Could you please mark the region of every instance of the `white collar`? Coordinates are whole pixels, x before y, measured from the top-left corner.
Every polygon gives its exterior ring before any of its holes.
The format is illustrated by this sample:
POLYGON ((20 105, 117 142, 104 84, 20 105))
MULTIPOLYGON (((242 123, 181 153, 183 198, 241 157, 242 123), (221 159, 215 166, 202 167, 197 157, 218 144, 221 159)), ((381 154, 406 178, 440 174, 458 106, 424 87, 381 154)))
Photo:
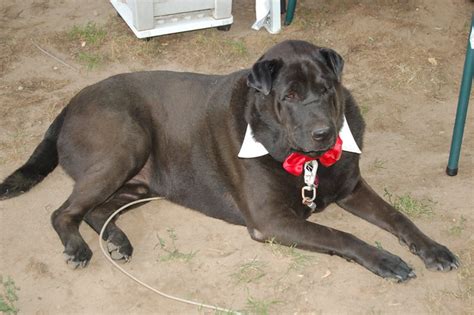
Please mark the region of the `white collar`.
MULTIPOLYGON (((253 136, 253 132, 250 125, 248 125, 246 131, 245 135, 238 157, 243 158, 254 158, 258 157, 263 156, 269 153, 261 143, 255 140, 253 136)), ((361 150, 360 149, 355 141, 345 117, 345 115, 342 127, 339 134, 343 143, 342 146, 343 151, 351 152, 361 154, 361 150)))

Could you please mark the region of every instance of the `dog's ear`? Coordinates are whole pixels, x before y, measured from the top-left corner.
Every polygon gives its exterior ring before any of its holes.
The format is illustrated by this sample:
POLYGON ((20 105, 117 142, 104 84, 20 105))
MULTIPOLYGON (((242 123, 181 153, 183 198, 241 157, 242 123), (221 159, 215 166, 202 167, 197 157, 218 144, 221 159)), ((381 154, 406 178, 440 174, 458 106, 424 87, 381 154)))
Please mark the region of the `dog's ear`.
POLYGON ((320 48, 320 53, 324 59, 326 63, 334 72, 339 82, 341 81, 344 62, 343 58, 336 52, 334 50, 327 48, 320 48))
POLYGON ((274 59, 272 60, 267 60, 259 61, 253 65, 250 73, 247 78, 247 85, 259 91, 265 95, 267 95, 270 93, 272 86, 274 80, 283 63, 280 59, 274 59))

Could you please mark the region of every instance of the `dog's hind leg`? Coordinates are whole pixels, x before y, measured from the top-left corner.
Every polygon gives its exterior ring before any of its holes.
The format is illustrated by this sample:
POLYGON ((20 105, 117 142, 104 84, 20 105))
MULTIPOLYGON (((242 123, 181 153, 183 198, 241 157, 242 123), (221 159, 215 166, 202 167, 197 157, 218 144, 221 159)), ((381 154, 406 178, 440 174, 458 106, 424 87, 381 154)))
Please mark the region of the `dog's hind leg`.
MULTIPOLYGON (((107 220, 116 210, 125 205, 136 200, 146 198, 151 196, 149 187, 146 183, 139 181, 131 180, 119 189, 115 194, 104 203, 88 212, 83 220, 87 223, 99 234, 104 224, 107 220)), ((108 250, 112 258, 116 260, 123 260, 128 261, 133 252, 133 248, 124 232, 115 224, 116 216, 107 226, 104 231, 103 238, 107 243, 108 250)), ((129 209, 141 205, 141 204, 130 207, 129 209)))
POLYGON ((86 173, 77 179, 72 193, 63 205, 52 214, 51 218, 53 226, 58 234, 65 248, 64 253, 67 262, 71 264, 74 268, 86 266, 92 256, 92 252, 81 236, 78 229, 83 218, 88 211, 98 206, 108 199, 113 193, 122 186, 127 179, 127 172, 121 172, 116 169, 121 167, 115 163, 104 163, 91 169, 86 173))
POLYGON ((346 210, 388 231, 398 237, 400 241, 408 246, 411 252, 419 256, 424 262, 428 269, 446 271, 459 267, 459 262, 455 255, 446 247, 432 240, 418 229, 408 218, 385 201, 362 179, 361 179, 352 193, 348 196, 338 201, 337 204, 346 210))
POLYGON ((150 155, 151 139, 146 123, 142 122, 138 117, 142 111, 129 108, 129 99, 120 100, 120 92, 108 92, 101 88, 96 86, 82 92, 70 102, 68 114, 65 118, 57 143, 59 163, 63 168, 75 181, 73 191, 65 203, 51 215, 52 224, 65 248, 64 252, 66 256, 67 261, 75 267, 87 265, 91 258, 92 253, 80 234, 78 229, 81 222, 88 212, 100 206, 110 198, 131 179, 140 174, 144 167, 150 155), (113 100, 118 102, 115 106, 113 100))

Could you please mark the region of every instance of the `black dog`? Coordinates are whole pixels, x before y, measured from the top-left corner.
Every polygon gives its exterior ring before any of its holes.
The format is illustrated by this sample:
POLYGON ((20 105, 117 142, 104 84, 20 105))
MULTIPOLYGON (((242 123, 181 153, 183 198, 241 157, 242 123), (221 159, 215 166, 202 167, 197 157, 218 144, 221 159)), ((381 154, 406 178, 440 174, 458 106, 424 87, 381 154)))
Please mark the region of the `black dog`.
MULTIPOLYGON (((114 210, 130 201, 152 196, 162 196, 174 202, 231 223, 245 225, 253 239, 263 241, 273 238, 279 243, 340 256, 358 263, 378 275, 403 281, 416 276, 411 268, 397 256, 367 244, 352 235, 307 221, 309 214, 323 209, 332 202, 394 234, 425 262, 427 269, 448 270, 459 267, 458 259, 445 247, 428 238, 406 217, 380 198, 359 175, 359 154, 351 152, 336 152, 340 143, 338 136, 347 118, 357 148, 362 146, 364 124, 358 108, 349 91, 340 84, 344 60, 335 51, 300 41, 285 41, 266 52, 251 68, 224 76, 158 71, 117 75, 82 90, 57 117, 28 161, 0 184, 0 199, 10 198, 30 189, 60 164, 75 181, 73 192, 60 208, 52 214, 52 223, 64 246, 68 261, 75 266, 85 266, 93 254, 77 230, 83 219, 98 232, 114 210), (243 159, 238 157, 247 127, 252 141, 264 151, 258 158, 243 159), (282 163, 288 164, 289 155, 301 163, 288 167, 298 174, 304 167, 304 177, 290 174, 282 168, 282 163), (323 155, 315 177, 317 164, 309 160, 323 155), (322 163, 329 151, 331 162, 322 163)), ((132 254, 132 246, 124 233, 113 222, 106 230, 105 237, 114 256, 126 259, 132 254)))

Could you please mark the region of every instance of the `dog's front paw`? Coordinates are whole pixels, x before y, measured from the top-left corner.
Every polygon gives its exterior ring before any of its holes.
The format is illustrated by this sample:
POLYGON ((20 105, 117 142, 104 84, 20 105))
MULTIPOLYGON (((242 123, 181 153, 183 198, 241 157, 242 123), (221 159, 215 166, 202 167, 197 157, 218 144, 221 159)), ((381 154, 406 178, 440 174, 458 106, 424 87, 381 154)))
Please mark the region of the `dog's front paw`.
POLYGON ((379 250, 373 257, 373 260, 369 269, 376 274, 384 278, 390 278, 395 279, 399 282, 403 282, 412 278, 416 278, 416 275, 412 268, 399 257, 388 252, 383 250, 379 250))
POLYGON ((74 269, 83 268, 87 266, 92 256, 92 252, 89 248, 88 245, 83 242, 76 242, 70 241, 66 246, 64 252, 64 258, 67 264, 74 269))
POLYGON ((449 249, 442 245, 434 242, 417 250, 416 253, 418 254, 425 264, 426 268, 430 270, 449 271, 453 269, 457 269, 460 265, 460 263, 458 259, 449 249))

